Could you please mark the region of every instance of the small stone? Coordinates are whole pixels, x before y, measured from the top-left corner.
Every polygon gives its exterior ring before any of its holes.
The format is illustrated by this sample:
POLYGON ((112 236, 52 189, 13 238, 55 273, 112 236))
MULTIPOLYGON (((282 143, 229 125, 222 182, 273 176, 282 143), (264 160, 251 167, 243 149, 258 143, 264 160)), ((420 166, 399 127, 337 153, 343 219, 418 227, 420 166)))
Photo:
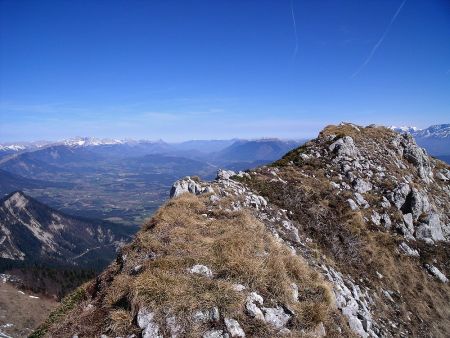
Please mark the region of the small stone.
POLYGON ((259 308, 257 304, 262 305, 263 305, 263 299, 260 295, 255 292, 251 292, 247 297, 246 304, 246 311, 248 315, 259 320, 265 321, 264 315, 260 308, 259 308))
POLYGON ((446 276, 437 268, 433 265, 425 264, 425 268, 427 269, 429 273, 435 277, 440 281, 443 283, 448 283, 448 280, 446 276))
POLYGON ((267 323, 268 323, 278 329, 282 329, 287 323, 291 317, 289 314, 285 313, 284 309, 283 308, 278 306, 279 307, 273 308, 263 308, 264 313, 264 317, 267 323))
POLYGON ((420 256, 418 251, 410 247, 404 242, 402 242, 399 246, 400 249, 405 255, 413 257, 418 257, 420 256))
POLYGON ((351 199, 348 199, 347 202, 348 202, 351 209, 351 210, 355 211, 359 209, 358 205, 351 199))
POLYGON ((240 292, 246 289, 246 287, 244 285, 240 284, 233 284, 233 286, 232 286, 235 291, 240 292))
POLYGON ((320 324, 315 327, 316 328, 312 331, 311 336, 319 338, 325 337, 326 336, 326 332, 324 324, 321 322, 320 324))
POLYGON ((197 274, 202 275, 209 278, 212 278, 213 274, 211 270, 211 269, 204 265, 198 264, 196 264, 188 271, 193 274, 197 274))
POLYGON ((355 195, 356 203, 357 201, 358 205, 365 207, 363 208, 368 208, 369 206, 369 204, 368 203, 360 193, 357 192, 353 195, 355 195))
POLYGON ((245 334, 239 323, 234 319, 230 318, 225 318, 224 321, 228 331, 230 333, 231 337, 245 337, 245 334))
POLYGON ((379 212, 373 211, 372 216, 371 214, 371 219, 374 224, 376 225, 380 225, 381 223, 381 216, 377 213, 379 212))
POLYGON ((202 338, 224 338, 228 336, 227 334, 224 334, 223 330, 209 330, 203 334, 202 338))
POLYGON ((372 184, 360 178, 358 178, 353 181, 353 186, 356 192, 363 194, 371 190, 372 190, 372 184))
POLYGON ((159 331, 159 327, 158 324, 154 322, 154 320, 155 314, 149 310, 145 308, 141 308, 138 312, 137 317, 137 323, 139 327, 143 330, 142 333, 142 338, 164 338, 160 335, 159 331))
POLYGON ((291 283, 292 297, 292 298, 294 302, 298 302, 299 292, 299 290, 297 284, 293 283, 291 283))
POLYGON ((403 216, 404 223, 408 230, 409 230, 412 234, 414 230, 413 219, 412 215, 413 214, 409 213, 404 215, 403 216))

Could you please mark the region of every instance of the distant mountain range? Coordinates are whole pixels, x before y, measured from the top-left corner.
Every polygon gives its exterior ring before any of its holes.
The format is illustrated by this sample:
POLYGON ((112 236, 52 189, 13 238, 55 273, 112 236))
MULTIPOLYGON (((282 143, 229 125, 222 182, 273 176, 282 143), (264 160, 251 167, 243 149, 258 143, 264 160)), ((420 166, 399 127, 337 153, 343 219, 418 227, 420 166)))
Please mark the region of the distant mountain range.
POLYGON ((133 225, 137 225, 163 203, 173 182, 183 176, 199 176, 205 179, 213 179, 219 167, 238 171, 269 163, 303 142, 273 139, 251 140, 196 140, 179 143, 167 143, 163 141, 105 140, 90 138, 76 138, 55 143, 3 144, 4 154, 0 159, 0 197, 17 190, 20 190, 61 211, 76 215, 80 215, 133 225))
POLYGON ((430 154, 443 160, 449 163, 450 149, 450 124, 442 124, 438 125, 434 125, 424 129, 419 129, 415 127, 397 127, 393 126, 392 129, 398 132, 406 132, 411 134, 415 138, 417 143, 422 147, 426 149, 430 154))
POLYGON ((83 266, 87 267, 104 265, 112 260, 118 247, 130 239, 133 229, 111 223, 71 216, 60 212, 43 204, 21 192, 17 191, 0 200, 0 258, 19 261, 26 261, 30 263, 40 263, 44 262, 54 264, 83 266))

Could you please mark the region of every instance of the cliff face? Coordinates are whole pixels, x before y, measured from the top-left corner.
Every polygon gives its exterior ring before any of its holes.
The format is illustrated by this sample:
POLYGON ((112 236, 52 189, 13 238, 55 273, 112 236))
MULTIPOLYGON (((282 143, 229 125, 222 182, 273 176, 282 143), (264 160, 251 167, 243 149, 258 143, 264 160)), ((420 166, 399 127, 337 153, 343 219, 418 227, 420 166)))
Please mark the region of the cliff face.
POLYGON ((450 168, 427 155, 411 138, 380 127, 362 127, 344 124, 325 128, 316 139, 289 153, 272 165, 244 173, 220 171, 215 182, 203 182, 195 178, 186 178, 176 182, 171 191, 172 198, 145 224, 132 243, 125 247, 114 263, 95 280, 79 288, 41 327, 33 337, 99 337, 103 334, 109 337, 333 337, 448 336, 450 329, 450 288, 446 277, 450 272, 449 226, 450 168))

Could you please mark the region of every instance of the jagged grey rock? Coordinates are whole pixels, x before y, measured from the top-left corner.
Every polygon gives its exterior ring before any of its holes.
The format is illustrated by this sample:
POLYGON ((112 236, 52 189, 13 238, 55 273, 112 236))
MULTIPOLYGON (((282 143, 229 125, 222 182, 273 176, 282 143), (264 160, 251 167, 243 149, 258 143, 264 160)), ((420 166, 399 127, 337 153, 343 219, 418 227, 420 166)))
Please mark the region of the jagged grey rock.
POLYGON ((414 231, 413 218, 411 213, 408 213, 403 215, 403 220, 406 227, 410 233, 413 233, 414 231))
POLYGON ((196 322, 200 322, 204 323, 211 322, 216 322, 220 319, 220 315, 218 307, 214 307, 208 310, 199 310, 193 313, 192 319, 196 322))
POLYGON ((254 292, 252 292, 247 296, 246 303, 246 311, 248 315, 259 320, 265 321, 264 315, 262 311, 258 306, 258 305, 262 306, 263 304, 263 298, 258 293, 254 292))
POLYGON ((347 203, 348 202, 351 209, 351 210, 355 211, 359 209, 358 205, 351 199, 347 199, 347 203))
POLYGON ((371 217, 372 222, 376 225, 380 225, 381 223, 381 217, 378 212, 374 211, 373 210, 371 217))
POLYGON ((291 282, 292 298, 294 302, 298 302, 299 293, 299 289, 297 285, 298 284, 292 283, 291 282))
POLYGON ((230 333, 231 337, 245 337, 245 333, 241 327, 238 321, 234 319, 230 318, 225 318, 224 321, 228 331, 230 333))
POLYGON ((386 229, 390 229, 392 225, 392 222, 390 216, 386 213, 384 213, 381 217, 380 221, 381 223, 386 229))
POLYGON ((202 338, 227 338, 230 336, 222 330, 208 330, 203 334, 202 338))
POLYGON ((403 242, 399 245, 400 250, 405 254, 405 255, 414 257, 418 257, 420 256, 418 251, 416 249, 412 249, 407 243, 403 242))
POLYGON ((223 180, 227 180, 231 178, 231 177, 236 175, 236 172, 235 172, 231 170, 227 170, 219 169, 217 172, 217 174, 216 179, 218 180, 222 179, 223 180))
POLYGON ((170 191, 170 198, 174 198, 177 197, 182 194, 188 192, 197 195, 201 193, 202 189, 200 185, 188 176, 180 180, 177 180, 173 185, 170 191))
POLYGON ((447 278, 438 268, 433 265, 427 264, 425 264, 425 267, 428 271, 431 274, 443 283, 448 283, 448 279, 447 278))
POLYGON ((264 315, 265 321, 274 327, 278 329, 280 329, 284 328, 291 317, 292 316, 287 313, 286 313, 282 307, 278 306, 275 308, 262 308, 264 315))
POLYGON ((181 337, 183 330, 182 326, 178 322, 176 317, 172 315, 173 316, 168 316, 166 319, 166 325, 169 330, 171 336, 169 337, 173 338, 176 338, 181 337))
POLYGON ((359 154, 359 152, 357 148, 354 143, 353 138, 349 136, 344 136, 331 144, 328 149, 339 157, 343 157, 352 159, 356 158, 359 154))
POLYGON ((139 327, 143 330, 142 333, 142 337, 145 338, 163 338, 163 337, 160 333, 159 325, 154 321, 155 313, 145 308, 141 308, 138 312, 137 317, 137 323, 139 327))
POLYGON ((405 183, 401 183, 400 185, 396 187, 392 193, 391 192, 390 198, 392 202, 397 208, 397 209, 401 209, 405 202, 407 197, 411 190, 409 184, 405 183))
POLYGON ((434 241, 444 241, 445 239, 442 228, 442 225, 438 214, 433 213, 426 217, 423 223, 419 224, 416 230, 416 238, 425 240, 430 239, 434 241))
POLYGON ((337 306, 348 320, 349 324, 353 331, 362 337, 366 337, 370 336, 377 337, 373 329, 373 322, 371 313, 369 309, 369 302, 371 302, 371 298, 367 291, 363 290, 351 280, 349 278, 345 278, 342 274, 334 270, 333 268, 322 265, 322 269, 324 270, 327 277, 333 285, 333 289, 335 296, 337 306))
POLYGON ((353 181, 353 186, 356 192, 357 191, 359 193, 365 193, 371 190, 372 190, 372 184, 360 178, 358 178, 353 181))
POLYGON ((361 207, 368 208, 369 206, 369 204, 368 203, 360 193, 357 192, 353 195, 355 195, 356 203, 357 201, 358 205, 363 206, 361 207))
POLYGON ((428 198, 426 194, 421 192, 415 188, 413 188, 410 194, 411 194, 410 199, 410 203, 409 207, 414 219, 415 220, 419 220, 418 219, 422 214, 427 213, 430 211, 430 204, 428 198))

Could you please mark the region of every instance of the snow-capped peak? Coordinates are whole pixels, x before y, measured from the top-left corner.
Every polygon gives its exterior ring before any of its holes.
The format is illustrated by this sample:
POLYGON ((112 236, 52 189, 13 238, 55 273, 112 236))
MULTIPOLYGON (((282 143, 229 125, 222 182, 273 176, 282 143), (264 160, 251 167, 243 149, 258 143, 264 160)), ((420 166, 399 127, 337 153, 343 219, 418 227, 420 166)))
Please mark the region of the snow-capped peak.
POLYGON ((0 151, 18 151, 25 150, 26 148, 25 146, 21 145, 13 144, 9 144, 11 145, 0 145, 0 151))
POLYGON ((75 147, 86 146, 111 145, 116 144, 121 144, 125 143, 125 141, 118 139, 103 139, 91 137, 78 137, 76 138, 68 139, 61 142, 64 145, 75 147))
POLYGON ((397 132, 404 133, 409 133, 417 138, 445 138, 450 137, 450 124, 440 124, 438 125, 434 125, 424 129, 419 129, 415 127, 403 126, 400 127, 392 126, 389 128, 397 132))
POLYGON ((419 130, 421 130, 414 126, 390 126, 389 128, 395 131, 405 133, 405 132, 409 133, 413 133, 419 130))

